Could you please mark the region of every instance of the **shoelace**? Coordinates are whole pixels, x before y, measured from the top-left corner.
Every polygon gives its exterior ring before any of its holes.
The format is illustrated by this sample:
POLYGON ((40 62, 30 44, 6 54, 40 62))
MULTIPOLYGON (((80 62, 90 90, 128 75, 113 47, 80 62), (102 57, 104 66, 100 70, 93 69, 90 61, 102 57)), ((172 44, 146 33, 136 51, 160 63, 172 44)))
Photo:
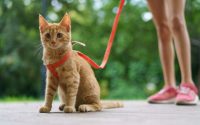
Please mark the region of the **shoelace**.
POLYGON ((179 93, 183 94, 187 94, 192 90, 190 88, 186 87, 180 87, 179 92, 179 93))

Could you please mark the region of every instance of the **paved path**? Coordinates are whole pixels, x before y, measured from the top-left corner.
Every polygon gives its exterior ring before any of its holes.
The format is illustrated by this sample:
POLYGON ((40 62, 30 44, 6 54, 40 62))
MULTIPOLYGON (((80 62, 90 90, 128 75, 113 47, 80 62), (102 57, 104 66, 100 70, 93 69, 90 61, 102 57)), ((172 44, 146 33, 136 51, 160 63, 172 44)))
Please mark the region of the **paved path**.
POLYGON ((40 102, 16 103, 0 103, 0 125, 200 125, 200 105, 194 106, 176 106, 172 104, 164 104, 160 105, 152 104, 148 104, 143 101, 124 101, 125 107, 120 109, 106 109, 101 112, 85 113, 77 113, 67 114, 60 112, 57 108, 59 104, 58 102, 54 103, 52 113, 42 114, 38 113, 38 109, 42 103, 40 102))

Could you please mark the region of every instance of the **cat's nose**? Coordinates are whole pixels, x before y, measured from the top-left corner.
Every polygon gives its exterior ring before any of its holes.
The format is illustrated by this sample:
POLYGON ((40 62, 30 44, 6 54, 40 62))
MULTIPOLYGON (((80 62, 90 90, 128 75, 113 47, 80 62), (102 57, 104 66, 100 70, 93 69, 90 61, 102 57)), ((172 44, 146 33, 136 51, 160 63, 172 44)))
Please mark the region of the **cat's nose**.
POLYGON ((54 44, 57 42, 53 41, 51 43, 52 45, 56 45, 54 44))

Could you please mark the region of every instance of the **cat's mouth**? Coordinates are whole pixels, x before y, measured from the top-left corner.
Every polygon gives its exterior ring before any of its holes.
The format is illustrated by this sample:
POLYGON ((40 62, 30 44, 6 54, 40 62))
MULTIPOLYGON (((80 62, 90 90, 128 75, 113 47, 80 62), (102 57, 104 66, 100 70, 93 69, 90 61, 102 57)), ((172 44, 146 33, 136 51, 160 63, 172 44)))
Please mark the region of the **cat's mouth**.
POLYGON ((58 49, 62 46, 55 44, 51 45, 48 45, 49 48, 54 49, 58 49))

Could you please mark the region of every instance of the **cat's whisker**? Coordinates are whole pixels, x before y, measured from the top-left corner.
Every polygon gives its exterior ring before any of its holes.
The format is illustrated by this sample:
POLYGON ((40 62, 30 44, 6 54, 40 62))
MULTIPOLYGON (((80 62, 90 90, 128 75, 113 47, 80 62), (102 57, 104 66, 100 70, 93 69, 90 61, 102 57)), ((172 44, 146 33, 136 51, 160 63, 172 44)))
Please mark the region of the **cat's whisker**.
POLYGON ((42 49, 43 47, 41 43, 38 48, 37 46, 37 48, 34 55, 36 56, 42 54, 42 49))
POLYGON ((42 44, 43 43, 38 43, 33 46, 37 47, 40 47, 42 44))
POLYGON ((36 51, 34 55, 35 56, 42 55, 42 50, 40 49, 36 51))

